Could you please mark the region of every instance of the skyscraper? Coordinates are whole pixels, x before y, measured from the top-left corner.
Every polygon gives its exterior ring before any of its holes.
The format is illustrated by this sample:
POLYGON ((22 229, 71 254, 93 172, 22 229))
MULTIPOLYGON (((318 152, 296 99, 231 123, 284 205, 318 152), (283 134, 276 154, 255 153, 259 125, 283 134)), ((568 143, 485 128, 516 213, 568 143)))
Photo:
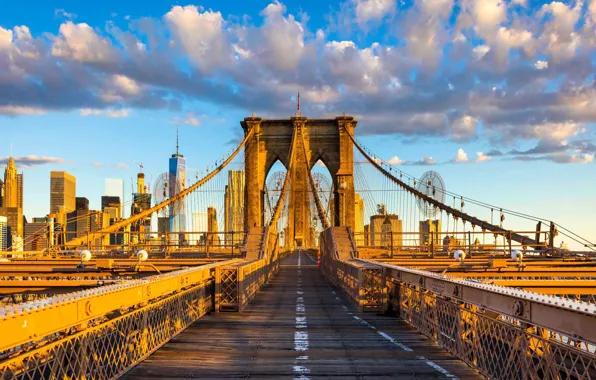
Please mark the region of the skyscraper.
MULTIPOLYGON (((122 179, 106 178, 105 181, 105 187, 104 196, 111 197, 118 197, 121 205, 123 205, 125 202, 124 181, 122 179)), ((124 218, 124 207, 122 207, 118 210, 120 211, 119 218, 124 218)))
MULTIPOLYGON (((151 194, 146 193, 146 188, 144 185, 145 174, 140 171, 137 176, 137 192, 133 194, 133 202, 131 206, 131 216, 141 213, 151 208, 151 194)), ((150 236, 148 236, 151 229, 151 216, 148 216, 131 226, 131 232, 137 232, 138 241, 144 241, 150 236)))
POLYGON ((220 241, 218 233, 219 231, 217 217, 217 212, 214 206, 209 206, 207 212, 207 229, 210 234, 208 236, 208 245, 219 245, 220 241))
POLYGON ((22 191, 19 187, 19 177, 22 182, 22 174, 19 176, 17 170, 15 162, 11 155, 4 173, 4 194, 2 207, 0 209, 0 215, 6 216, 10 235, 17 237, 23 237, 23 208, 18 206, 23 203, 22 195, 22 191))
POLYGON ((431 233, 433 237, 433 242, 435 246, 439 246, 442 240, 442 236, 440 236, 441 230, 441 221, 437 219, 437 220, 430 220, 419 221, 419 231, 420 245, 431 245, 431 233))
POLYGON ((60 211, 60 207, 64 206, 66 214, 76 209, 76 178, 65 171, 51 171, 50 176, 50 214, 56 214, 60 211))
POLYGON ((0 207, 3 207, 4 191, 4 183, 2 179, 0 179, 0 207))
MULTIPOLYGON (((169 188, 169 198, 173 197, 186 188, 186 161, 183 155, 179 154, 178 135, 177 131, 176 153, 171 156, 169 163, 170 182, 168 186, 169 188)), ((174 202, 170 207, 170 230, 172 233, 177 232, 184 232, 186 229, 185 207, 183 199, 182 201, 174 202)))
POLYGON ((22 173, 17 175, 17 207, 23 209, 23 203, 24 183, 24 178, 22 173))
MULTIPOLYGON (((228 173, 228 183, 225 188, 224 201, 224 232, 237 232, 244 231, 244 189, 245 185, 244 170, 230 170, 228 173)), ((225 240, 226 244, 231 243, 232 235, 225 234, 225 240)))
POLYGON ((11 155, 7 164, 4 174, 4 186, 5 190, 4 201, 3 207, 18 207, 18 175, 15 162, 11 155))
POLYGON ((0 216, 0 251, 6 251, 8 244, 8 224, 7 217, 3 216, 0 216))

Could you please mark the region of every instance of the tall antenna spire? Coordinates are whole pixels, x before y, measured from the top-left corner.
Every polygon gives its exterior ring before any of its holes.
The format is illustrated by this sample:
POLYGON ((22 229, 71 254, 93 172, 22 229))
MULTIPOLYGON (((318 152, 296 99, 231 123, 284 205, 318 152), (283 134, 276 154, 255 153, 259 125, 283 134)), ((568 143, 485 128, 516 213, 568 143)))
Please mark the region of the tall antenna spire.
POLYGON ((176 123, 176 155, 179 155, 179 134, 178 123, 176 123))
POLYGON ((300 114, 300 93, 298 90, 297 103, 297 113, 300 114))

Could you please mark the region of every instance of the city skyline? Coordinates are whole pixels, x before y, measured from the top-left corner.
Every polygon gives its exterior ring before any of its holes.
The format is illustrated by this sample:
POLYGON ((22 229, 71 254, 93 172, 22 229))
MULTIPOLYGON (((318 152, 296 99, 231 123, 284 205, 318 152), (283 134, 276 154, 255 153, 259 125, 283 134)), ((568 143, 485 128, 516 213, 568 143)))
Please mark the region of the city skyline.
POLYGON ((205 2, 180 7, 158 1, 140 10, 111 1, 103 2, 96 12, 75 3, 50 4, 35 0, 36 17, 20 4, 8 4, 0 17, 0 62, 14 62, 25 71, 11 70, 0 82, 5 94, 35 94, 37 82, 51 96, 0 97, 0 126, 6 146, 0 148, 0 169, 8 159, 11 141, 19 173, 25 169, 24 213, 28 218, 46 215, 49 170, 65 170, 75 175, 92 209, 99 209, 104 178, 122 178, 127 196, 136 174, 135 162, 143 162, 148 179, 166 171, 162 157, 170 156, 175 146, 175 125, 180 126, 180 145, 190 168, 202 170, 220 158, 242 135, 238 121, 252 113, 266 117, 289 117, 296 109, 296 91, 301 90, 301 112, 310 118, 350 113, 360 121, 354 133, 378 157, 417 177, 431 167, 442 174, 450 191, 558 222, 585 237, 595 241, 593 189, 596 185, 594 105, 594 41, 589 37, 596 24, 594 1, 561 3, 516 1, 410 2, 354 0, 339 5, 334 2, 291 1, 248 4, 205 2), (57 82, 51 82, 42 67, 63 67, 57 82), (208 55, 196 48, 203 42, 223 54, 208 55), (193 30, 200 22, 209 22, 210 30, 193 30), (89 70, 87 82, 74 73, 89 70), (146 30, 137 26, 144 21, 154 26, 146 30), (294 37, 276 40, 272 35, 294 37), (429 25, 423 34, 418 25, 429 25))

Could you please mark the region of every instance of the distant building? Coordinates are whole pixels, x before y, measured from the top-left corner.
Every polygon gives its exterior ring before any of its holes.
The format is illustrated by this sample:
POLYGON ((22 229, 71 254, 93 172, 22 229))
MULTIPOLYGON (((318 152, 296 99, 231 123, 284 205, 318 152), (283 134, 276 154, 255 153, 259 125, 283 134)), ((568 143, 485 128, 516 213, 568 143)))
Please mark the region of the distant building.
POLYGON ((12 235, 22 237, 23 235, 23 212, 22 205, 23 201, 22 196, 22 189, 19 185, 23 180, 23 175, 17 173, 16 163, 11 155, 4 172, 4 182, 3 186, 4 192, 2 206, 0 209, 0 215, 7 217, 8 229, 9 227, 12 235))
MULTIPOLYGON (((124 218, 124 210, 122 206, 125 202, 124 182, 122 179, 106 178, 105 181, 105 185, 104 196, 108 197, 116 197, 120 200, 118 202, 120 205, 118 218, 124 218)), ((109 202, 115 203, 114 198, 110 198, 113 199, 109 202)), ((104 206, 102 202, 102 211, 104 206)))
POLYGON ((24 175, 22 174, 18 174, 17 177, 17 207, 23 209, 23 203, 24 183, 24 175))
MULTIPOLYGON (((230 170, 228 173, 228 183, 225 188, 224 201, 224 232, 239 232, 244 231, 244 195, 245 179, 243 170, 230 170)), ((224 237, 226 244, 231 244, 232 235, 226 234, 224 237)))
POLYGON ((7 217, 5 216, 0 216, 0 251, 6 251, 8 246, 8 224, 7 217))
POLYGON ((118 208, 118 213, 117 217, 121 217, 120 210, 122 204, 121 202, 121 198, 118 196, 113 196, 105 195, 101 197, 101 209, 103 210, 107 207, 114 207, 118 208))
POLYGON ((24 247, 25 251, 40 251, 48 247, 49 228, 49 224, 46 222, 46 218, 33 218, 34 222, 26 223, 24 227, 24 247))
POLYGON ((220 245, 220 239, 218 234, 219 230, 217 218, 217 212, 214 206, 209 206, 207 212, 207 226, 209 234, 207 239, 209 245, 220 245))
POLYGON ((70 213, 76 209, 76 178, 65 171, 50 171, 50 214, 58 213, 63 205, 65 213, 70 213))
POLYGON ((403 246, 402 231, 402 222, 396 214, 387 214, 384 205, 378 205, 378 213, 370 217, 369 231, 368 236, 368 245, 378 247, 403 246))
POLYGON ((158 232, 160 236, 166 233, 170 233, 170 218, 168 217, 158 217, 158 232))
POLYGON ((192 232, 200 232, 200 234, 195 234, 189 238, 193 244, 204 244, 205 240, 204 233, 208 231, 208 212, 194 212, 192 215, 192 232))
POLYGON ((441 243, 442 239, 440 235, 441 231, 441 220, 430 220, 420 221, 419 224, 419 231, 420 245, 431 245, 431 233, 432 235, 433 245, 438 247, 441 243))
POLYGON ((0 207, 3 207, 4 193, 4 183, 2 179, 0 179, 0 207))
MULTIPOLYGON (((144 184, 144 175, 142 172, 137 174, 137 192, 133 194, 133 202, 131 206, 131 216, 141 213, 151 208, 151 194, 146 193, 146 188, 144 184)), ((150 238, 148 235, 151 230, 151 217, 150 215, 131 226, 131 232, 136 232, 139 241, 144 241, 150 238)))
MULTIPOLYGON (((172 155, 169 161, 170 182, 168 186, 169 188, 169 199, 175 196, 186 188, 186 161, 183 155, 179 154, 178 137, 177 135, 176 153, 172 155)), ((170 232, 182 232, 186 231, 186 221, 184 199, 177 202, 173 202, 170 206, 170 232)))
POLYGON ((357 246, 363 246, 364 244, 364 203, 364 199, 362 199, 358 193, 355 193, 355 217, 354 231, 355 242, 357 246))
POLYGON ((365 224, 367 225, 364 225, 364 246, 369 246, 370 243, 369 234, 370 225, 369 224, 365 224))

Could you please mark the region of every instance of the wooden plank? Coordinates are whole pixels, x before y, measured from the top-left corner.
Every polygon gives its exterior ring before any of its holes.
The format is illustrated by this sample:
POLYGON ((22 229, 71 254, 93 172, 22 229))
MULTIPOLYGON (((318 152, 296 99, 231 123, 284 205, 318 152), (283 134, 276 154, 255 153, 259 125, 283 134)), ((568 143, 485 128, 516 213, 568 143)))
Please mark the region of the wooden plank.
POLYGON ((432 362, 454 377, 469 379, 483 378, 473 370, 399 319, 380 315, 359 313, 339 289, 334 289, 325 281, 315 263, 304 254, 295 253, 283 261, 279 275, 265 286, 242 313, 214 313, 198 321, 128 373, 125 378, 133 379, 162 378, 166 379, 197 378, 300 378, 301 374, 312 379, 323 375, 326 379, 403 378, 429 379, 446 378, 445 374, 426 362, 432 362), (305 351, 298 351, 297 339, 306 332, 308 343, 305 351))

